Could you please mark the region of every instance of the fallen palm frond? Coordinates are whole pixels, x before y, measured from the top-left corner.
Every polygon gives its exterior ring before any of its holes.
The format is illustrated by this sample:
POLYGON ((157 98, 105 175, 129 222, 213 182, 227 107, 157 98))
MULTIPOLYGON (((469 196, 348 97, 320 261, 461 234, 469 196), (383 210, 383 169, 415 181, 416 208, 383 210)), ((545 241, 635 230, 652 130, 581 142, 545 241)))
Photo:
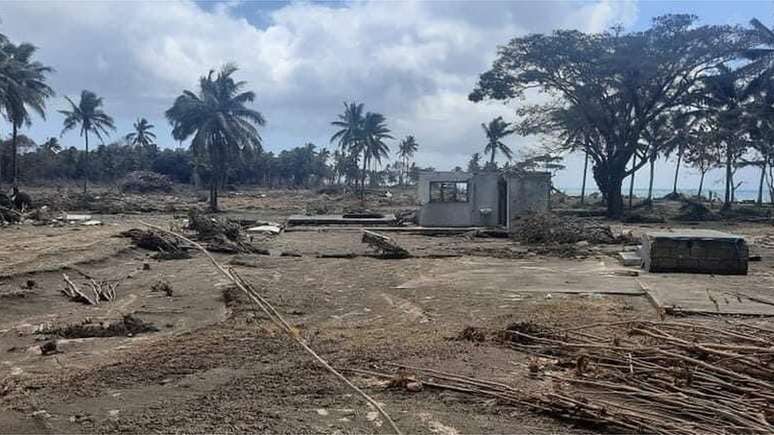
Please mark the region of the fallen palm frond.
POLYGON ((381 405, 336 370, 310 347, 297 329, 290 325, 270 303, 248 283, 241 278, 233 268, 225 269, 202 245, 179 234, 144 222, 140 222, 145 226, 170 235, 189 243, 206 255, 215 268, 228 279, 268 316, 270 320, 289 336, 328 371, 354 391, 379 412, 390 425, 396 434, 401 434, 400 430, 381 405))
POLYGON ((482 380, 425 368, 401 366, 385 373, 354 370, 359 373, 388 378, 410 371, 428 388, 441 388, 495 398, 509 404, 520 405, 561 417, 610 426, 611 430, 682 434, 769 433, 774 432, 774 382, 774 331, 742 324, 718 327, 680 322, 631 321, 598 324, 561 330, 525 323, 515 324, 504 330, 490 332, 487 337, 532 355, 528 368, 530 376, 553 380, 551 392, 527 393, 502 383, 482 380))

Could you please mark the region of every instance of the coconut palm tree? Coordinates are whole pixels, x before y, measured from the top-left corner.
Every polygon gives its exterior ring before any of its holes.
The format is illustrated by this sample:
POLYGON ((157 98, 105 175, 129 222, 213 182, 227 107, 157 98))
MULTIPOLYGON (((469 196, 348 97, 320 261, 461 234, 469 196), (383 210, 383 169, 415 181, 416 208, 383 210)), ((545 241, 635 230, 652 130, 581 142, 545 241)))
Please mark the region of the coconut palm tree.
POLYGON ((484 131, 488 141, 484 148, 484 154, 490 154, 490 166, 494 164, 497 152, 501 153, 510 161, 512 158, 512 151, 507 145, 502 142, 502 139, 514 133, 516 130, 512 128, 510 124, 504 121, 502 117, 498 117, 486 124, 482 123, 481 126, 484 131))
POLYGON ((403 185, 404 181, 404 174, 407 180, 409 163, 410 159, 418 149, 418 145, 413 135, 409 135, 404 138, 399 145, 398 150, 398 155, 401 159, 402 164, 402 168, 400 178, 400 184, 403 185))
POLYGON ((85 144, 84 165, 84 176, 83 193, 87 194, 87 189, 89 173, 89 133, 94 134, 100 141, 104 143, 104 138, 109 136, 109 130, 115 130, 113 118, 105 113, 102 109, 103 100, 94 93, 88 90, 83 90, 78 104, 75 104, 69 97, 65 97, 71 108, 70 110, 60 110, 59 112, 65 116, 63 123, 62 135, 70 130, 80 127, 80 135, 84 137, 85 144))
MULTIPOLYGON (((359 160, 361 154, 364 150, 364 145, 362 139, 362 133, 364 121, 364 104, 352 102, 348 103, 344 102, 345 109, 344 113, 337 115, 338 119, 330 124, 339 128, 330 139, 331 143, 338 143, 339 148, 343 154, 355 160, 359 160)), ((363 162, 365 165, 365 157, 363 157, 363 162)))
POLYGON ((45 142, 41 145, 41 149, 49 156, 56 154, 62 150, 62 147, 57 138, 51 137, 45 142))
POLYGON ((7 67, 5 80, 1 82, 3 89, 0 93, 0 105, 4 110, 5 115, 12 127, 11 153, 13 177, 13 186, 18 188, 17 140, 20 127, 32 125, 32 112, 36 113, 45 120, 45 103, 47 98, 53 96, 54 92, 46 83, 46 75, 54 70, 33 59, 32 58, 38 48, 26 42, 16 46, 6 41, 1 49, 4 54, 2 56, 7 67))
MULTIPOLYGON (((367 167, 370 167, 371 163, 381 164, 382 159, 389 157, 389 147, 384 141, 387 139, 395 139, 390 135, 390 131, 386 124, 386 120, 385 116, 379 113, 367 112, 363 120, 362 137, 364 159, 363 172, 363 180, 362 184, 364 188, 367 167)), ((364 189, 360 194, 364 196, 364 189)))
POLYGON ((265 119, 261 113, 245 106, 255 100, 255 93, 251 91, 243 91, 247 83, 243 81, 235 81, 232 76, 239 69, 233 64, 226 64, 217 73, 212 69, 208 75, 200 78, 198 92, 186 90, 175 100, 173 106, 164 113, 173 127, 172 134, 175 139, 181 141, 191 138, 191 148, 194 155, 207 155, 212 169, 210 180, 210 211, 218 211, 218 188, 225 180, 228 162, 239 155, 245 146, 260 150, 261 140, 257 127, 265 125, 265 119))
POLYGON ((144 147, 148 147, 155 144, 156 136, 151 130, 155 127, 144 118, 139 118, 133 125, 134 131, 125 136, 126 140, 133 145, 144 147))

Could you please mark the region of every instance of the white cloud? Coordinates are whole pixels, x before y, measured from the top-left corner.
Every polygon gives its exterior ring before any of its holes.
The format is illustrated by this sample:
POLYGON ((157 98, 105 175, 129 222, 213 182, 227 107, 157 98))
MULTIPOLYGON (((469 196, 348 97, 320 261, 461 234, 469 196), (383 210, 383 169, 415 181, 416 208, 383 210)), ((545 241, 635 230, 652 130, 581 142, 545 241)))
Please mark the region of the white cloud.
MULTIPOLYGON (((414 134, 422 146, 418 158, 420 164, 443 168, 462 165, 483 143, 479 124, 499 115, 510 116, 513 110, 500 104, 472 104, 466 99, 479 73, 485 71, 495 56, 497 46, 520 34, 549 31, 558 27, 597 31, 617 23, 630 24, 636 15, 636 5, 630 1, 575 2, 558 0, 522 2, 356 2, 342 7, 323 4, 292 3, 268 13, 258 10, 260 3, 217 5, 206 10, 189 1, 139 2, 0 2, 1 31, 13 39, 31 41, 40 47, 40 59, 58 70, 51 80, 60 95, 76 95, 85 87, 105 97, 106 109, 114 114, 123 133, 137 116, 145 116, 162 129, 160 142, 175 143, 164 139, 168 129, 162 113, 183 88, 192 88, 200 75, 226 62, 234 61, 243 69, 239 74, 258 94, 257 106, 270 122, 263 134, 268 150, 297 145, 309 140, 325 146, 332 132, 329 125, 345 100, 365 101, 367 109, 385 113, 396 135, 414 134), (267 25, 259 29, 242 13, 252 5, 267 25)), ((61 118, 51 112, 49 121, 36 123, 29 135, 37 139, 58 133, 61 118)), ((74 136, 66 138, 67 143, 79 144, 74 136)), ((60 108, 61 98, 51 105, 60 108)))

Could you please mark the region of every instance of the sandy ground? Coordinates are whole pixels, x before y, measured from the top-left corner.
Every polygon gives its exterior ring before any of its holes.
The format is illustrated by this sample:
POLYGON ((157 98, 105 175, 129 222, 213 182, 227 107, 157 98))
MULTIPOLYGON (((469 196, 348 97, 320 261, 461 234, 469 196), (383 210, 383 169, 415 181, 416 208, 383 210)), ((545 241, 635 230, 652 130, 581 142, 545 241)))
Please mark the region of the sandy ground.
MULTIPOLYGON (((100 215, 105 224, 100 227, 19 225, 0 229, 0 431, 6 433, 176 432, 382 433, 388 430, 376 413, 311 359, 231 288, 200 254, 185 260, 157 261, 116 235, 143 220, 164 225, 175 221, 174 214, 100 215), (42 356, 40 328, 117 320, 128 313, 154 325, 160 330, 128 337, 62 339, 58 346, 61 353, 42 356), (69 301, 61 293, 63 272, 74 278, 121 279, 118 300, 93 307, 69 301), (161 279, 172 285, 172 296, 151 289, 161 279)), ((230 263, 284 315, 322 356, 338 368, 378 369, 396 363, 434 368, 508 383, 527 392, 548 388, 543 381, 528 377, 527 356, 493 343, 478 343, 455 339, 466 326, 503 327, 519 320, 554 325, 571 325, 636 318, 656 319, 659 315, 645 295, 602 294, 603 290, 636 288, 636 277, 614 273, 621 268, 610 255, 621 246, 602 247, 579 259, 536 255, 507 255, 515 246, 510 240, 395 235, 403 246, 416 253, 458 253, 460 257, 387 260, 373 258, 327 259, 315 257, 319 252, 368 252, 357 231, 322 230, 284 233, 277 237, 255 241, 273 252, 294 251, 302 257, 217 255, 220 261, 230 263)), ((381 402, 405 433, 588 433, 590 428, 460 394, 427 390, 416 393, 384 389, 367 378, 353 376, 353 380, 381 402)), ((232 213, 272 221, 299 211, 309 194, 291 198, 232 195, 223 202, 232 213)), ((748 280, 763 288, 770 285, 774 258, 768 244, 769 224, 710 225, 747 236, 764 260, 753 264, 748 280)))

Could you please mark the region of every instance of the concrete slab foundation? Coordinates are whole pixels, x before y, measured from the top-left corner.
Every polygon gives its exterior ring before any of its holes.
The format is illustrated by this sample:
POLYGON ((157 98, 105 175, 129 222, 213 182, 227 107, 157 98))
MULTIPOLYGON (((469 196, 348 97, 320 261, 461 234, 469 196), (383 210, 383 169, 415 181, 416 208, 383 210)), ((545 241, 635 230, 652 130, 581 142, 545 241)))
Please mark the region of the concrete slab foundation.
POLYGON ((668 232, 651 232, 643 235, 643 243, 641 251, 643 269, 650 272, 674 272, 725 275, 746 275, 748 270, 748 247, 743 237, 712 230, 677 230, 668 232))

